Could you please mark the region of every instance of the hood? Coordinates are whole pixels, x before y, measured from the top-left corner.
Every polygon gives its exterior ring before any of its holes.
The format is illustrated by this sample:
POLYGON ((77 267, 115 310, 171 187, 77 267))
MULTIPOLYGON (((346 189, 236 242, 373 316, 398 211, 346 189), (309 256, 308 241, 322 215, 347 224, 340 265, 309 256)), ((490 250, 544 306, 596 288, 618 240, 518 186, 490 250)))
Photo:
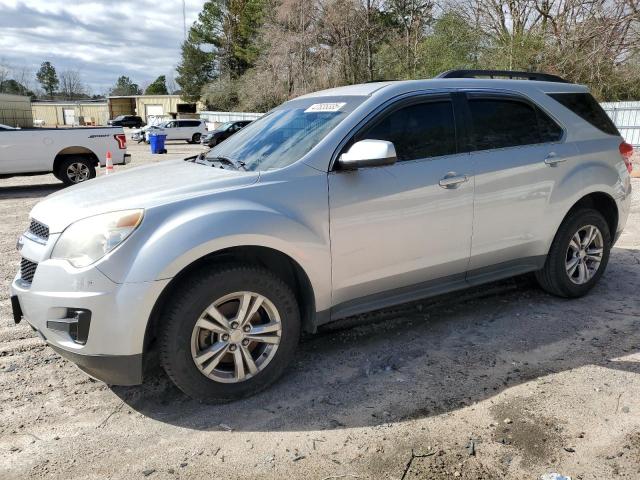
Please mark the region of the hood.
POLYGON ((248 172, 217 168, 180 160, 172 160, 143 166, 106 176, 102 176, 82 184, 64 189, 47 197, 32 209, 31 217, 49 226, 50 233, 59 233, 76 220, 98 214, 120 210, 138 208, 149 208, 201 195, 206 195, 229 189, 237 188, 256 183, 260 176, 259 172, 248 172))

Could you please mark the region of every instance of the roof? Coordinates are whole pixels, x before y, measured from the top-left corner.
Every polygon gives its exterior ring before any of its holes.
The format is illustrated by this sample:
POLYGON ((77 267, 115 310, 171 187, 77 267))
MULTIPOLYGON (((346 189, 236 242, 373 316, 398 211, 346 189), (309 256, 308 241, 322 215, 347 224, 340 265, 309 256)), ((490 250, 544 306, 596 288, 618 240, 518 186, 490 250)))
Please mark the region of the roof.
POLYGON ((80 105, 85 106, 106 106, 107 102, 104 100, 100 100, 94 101, 90 100, 68 101, 47 101, 37 100, 32 102, 32 105, 39 106, 43 106, 47 105, 54 106, 76 106, 80 105))
POLYGON ((140 95, 125 95, 121 96, 117 95, 107 97, 108 99, 127 98, 154 98, 158 97, 169 98, 175 98, 179 99, 181 95, 175 94, 144 94, 140 95))
POLYGON ((308 94, 298 98, 309 98, 327 96, 369 96, 379 91, 387 92, 393 90, 399 94, 416 90, 428 90, 432 89, 441 90, 462 88, 467 89, 477 88, 484 89, 501 89, 515 91, 525 91, 529 89, 533 89, 556 93, 569 92, 583 92, 588 90, 585 86, 576 84, 555 82, 524 80, 468 78, 436 78, 432 79, 376 82, 334 88, 308 94))

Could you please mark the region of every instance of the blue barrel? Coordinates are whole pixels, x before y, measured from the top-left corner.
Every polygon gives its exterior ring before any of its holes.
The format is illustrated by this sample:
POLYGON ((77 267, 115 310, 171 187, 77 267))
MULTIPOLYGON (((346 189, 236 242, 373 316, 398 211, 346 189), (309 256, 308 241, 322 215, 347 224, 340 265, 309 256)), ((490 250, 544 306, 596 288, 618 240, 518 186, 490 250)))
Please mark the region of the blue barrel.
POLYGON ((165 152, 164 148, 165 142, 167 136, 166 134, 150 133, 149 135, 148 133, 150 145, 152 155, 153 154, 160 154, 165 152))

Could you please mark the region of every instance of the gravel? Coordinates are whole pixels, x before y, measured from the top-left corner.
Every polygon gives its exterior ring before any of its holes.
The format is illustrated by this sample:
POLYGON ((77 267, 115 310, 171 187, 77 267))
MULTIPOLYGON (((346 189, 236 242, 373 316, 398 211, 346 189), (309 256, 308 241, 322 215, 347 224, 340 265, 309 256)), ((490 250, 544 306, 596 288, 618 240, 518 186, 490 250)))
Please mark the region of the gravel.
MULTIPOLYGON (((221 406, 203 406, 183 396, 157 368, 140 387, 110 387, 92 380, 41 342, 24 322, 16 326, 11 319, 8 286, 17 268, 16 238, 26 227, 30 208, 44 196, 61 188, 52 175, 0 180, 0 275, 0 478, 102 479, 107 478, 212 478, 283 478, 508 479, 539 478, 547 472, 560 472, 573 478, 638 478, 640 447, 640 392, 640 180, 634 180, 634 201, 628 227, 613 251, 607 272, 590 296, 571 302, 545 295, 525 277, 442 298, 402 306, 353 319, 304 340, 295 361, 283 379, 268 390, 252 398, 221 406)), ((169 156, 151 156, 144 145, 129 144, 133 166, 201 151, 201 147, 169 142, 169 156)))

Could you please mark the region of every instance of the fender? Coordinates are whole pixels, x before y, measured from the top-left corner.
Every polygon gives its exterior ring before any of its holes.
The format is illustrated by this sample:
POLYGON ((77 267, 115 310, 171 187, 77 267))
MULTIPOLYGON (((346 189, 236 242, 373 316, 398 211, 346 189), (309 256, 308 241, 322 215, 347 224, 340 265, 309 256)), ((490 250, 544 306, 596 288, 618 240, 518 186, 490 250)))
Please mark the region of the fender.
MULTIPOLYGON (((598 193, 605 194, 615 201, 618 211, 619 222, 625 219, 625 204, 629 204, 630 181, 625 188, 624 176, 616 163, 616 167, 607 162, 592 160, 585 162, 581 162, 572 169, 553 190, 550 200, 548 213, 552 221, 548 223, 552 229, 551 235, 547 235, 546 253, 551 248, 551 244, 557 232, 569 211, 583 198, 591 194, 598 193), (562 209, 555 208, 551 205, 563 205, 562 209), (574 192, 568 196, 567 192, 574 192)), ((617 232, 611 232, 613 238, 617 232)), ((623 226, 618 223, 618 230, 623 226)), ((625 171, 626 167, 620 162, 625 171)))
MULTIPOLYGON (((278 210, 252 201, 235 198, 202 204, 192 203, 191 208, 177 207, 169 217, 159 219, 159 211, 149 210, 144 214, 150 217, 148 224, 155 226, 149 232, 142 228, 126 244, 126 251, 118 251, 118 261, 101 262, 98 268, 111 279, 119 283, 132 283, 170 279, 192 263, 206 256, 226 248, 244 246, 261 246, 277 250, 295 260, 307 274, 316 298, 316 307, 319 311, 330 307, 331 295, 331 268, 326 199, 320 205, 324 206, 325 221, 315 223, 324 226, 321 231, 316 231, 290 212, 278 210)), ((320 208, 317 214, 324 215, 320 208)))

